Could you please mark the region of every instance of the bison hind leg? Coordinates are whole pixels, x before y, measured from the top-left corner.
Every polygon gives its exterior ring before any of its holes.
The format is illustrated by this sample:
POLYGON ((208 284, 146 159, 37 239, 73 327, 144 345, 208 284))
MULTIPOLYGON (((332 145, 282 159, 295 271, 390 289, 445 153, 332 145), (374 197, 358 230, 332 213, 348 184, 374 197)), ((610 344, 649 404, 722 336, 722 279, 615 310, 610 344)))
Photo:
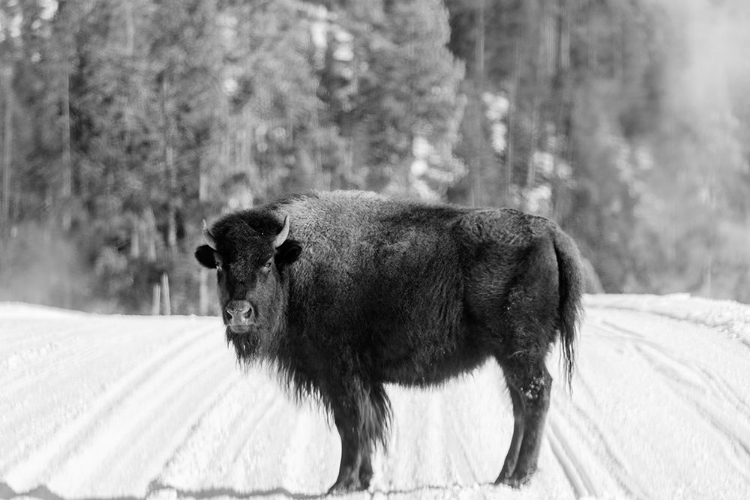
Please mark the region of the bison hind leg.
POLYGON ((514 420, 514 425, 511 443, 502 467, 500 474, 496 480, 496 484, 502 483, 505 484, 509 481, 516 467, 517 463, 524 431, 525 419, 525 415, 523 403, 519 391, 514 387, 508 384, 509 393, 512 401, 512 405, 514 420))
POLYGON ((536 470, 543 432, 550 401, 552 378, 546 368, 543 357, 522 356, 514 359, 498 359, 504 372, 513 405, 514 421, 514 429, 509 450, 501 471, 495 482, 518 488, 528 481, 536 470))

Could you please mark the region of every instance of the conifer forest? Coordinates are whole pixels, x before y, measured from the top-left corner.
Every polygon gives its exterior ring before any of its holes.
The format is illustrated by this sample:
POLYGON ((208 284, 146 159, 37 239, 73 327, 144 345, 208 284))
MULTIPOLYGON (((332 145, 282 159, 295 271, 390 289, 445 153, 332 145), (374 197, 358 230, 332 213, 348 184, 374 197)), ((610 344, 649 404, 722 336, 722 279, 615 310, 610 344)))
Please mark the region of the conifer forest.
POLYGON ((739 0, 0 0, 0 300, 24 301, 88 311, 148 314, 216 314, 214 276, 196 264, 192 253, 201 241, 202 221, 273 200, 283 194, 309 190, 366 189, 398 197, 474 206, 509 207, 552 218, 577 240, 589 269, 589 292, 682 294, 750 302, 750 2, 739 0))

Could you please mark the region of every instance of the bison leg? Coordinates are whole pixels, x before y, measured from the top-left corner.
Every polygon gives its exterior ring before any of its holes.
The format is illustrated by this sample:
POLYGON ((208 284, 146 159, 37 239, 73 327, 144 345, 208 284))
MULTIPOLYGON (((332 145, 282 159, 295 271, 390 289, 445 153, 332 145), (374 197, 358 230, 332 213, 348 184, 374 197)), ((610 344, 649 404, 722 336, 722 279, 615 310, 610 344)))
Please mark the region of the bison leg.
POLYGON ((515 425, 511 445, 502 470, 495 482, 517 487, 526 483, 536 470, 543 432, 550 401, 552 378, 546 368, 543 359, 534 362, 524 363, 504 363, 503 367, 513 403, 515 425))
POLYGON ((373 473, 372 464, 372 453, 377 442, 384 442, 384 434, 389 416, 389 402, 382 386, 366 387, 360 383, 350 381, 343 389, 333 406, 334 420, 341 439, 342 446, 341 459, 338 477, 334 485, 330 488, 329 493, 347 492, 368 489, 373 473))
POLYGON ((346 415, 341 411, 334 411, 335 415, 334 420, 341 439, 341 457, 339 471, 337 479, 333 486, 330 488, 329 493, 345 492, 355 490, 365 489, 367 486, 362 484, 359 476, 359 472, 362 464, 362 452, 355 419, 350 415, 346 415))
POLYGON ((496 480, 496 484, 507 482, 516 468, 524 431, 525 417, 524 405, 519 391, 509 384, 508 386, 513 406, 514 422, 513 434, 511 439, 511 443, 498 479, 496 480))

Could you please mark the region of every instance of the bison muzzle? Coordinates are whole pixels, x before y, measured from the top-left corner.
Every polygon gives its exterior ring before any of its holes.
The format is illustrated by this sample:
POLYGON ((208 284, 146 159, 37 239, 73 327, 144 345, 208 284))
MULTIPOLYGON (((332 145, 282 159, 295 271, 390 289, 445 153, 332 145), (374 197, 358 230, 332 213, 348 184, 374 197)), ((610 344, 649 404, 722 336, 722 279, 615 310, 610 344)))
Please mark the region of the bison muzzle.
POLYGON ((227 215, 203 230, 207 241, 194 255, 203 266, 217 269, 219 298, 228 341, 243 364, 261 360, 272 362, 296 397, 315 396, 332 415, 342 443, 340 470, 330 492, 366 489, 372 476, 372 454, 377 444, 385 445, 391 407, 383 384, 427 387, 472 370, 491 357, 501 366, 513 405, 514 425, 510 447, 496 482, 517 486, 526 483, 536 469, 544 423, 549 408, 552 379, 545 366, 545 358, 560 337, 569 382, 573 368, 576 331, 581 312, 582 269, 576 244, 551 221, 508 209, 482 209, 399 201, 370 193, 345 191, 290 196, 264 206, 227 215))

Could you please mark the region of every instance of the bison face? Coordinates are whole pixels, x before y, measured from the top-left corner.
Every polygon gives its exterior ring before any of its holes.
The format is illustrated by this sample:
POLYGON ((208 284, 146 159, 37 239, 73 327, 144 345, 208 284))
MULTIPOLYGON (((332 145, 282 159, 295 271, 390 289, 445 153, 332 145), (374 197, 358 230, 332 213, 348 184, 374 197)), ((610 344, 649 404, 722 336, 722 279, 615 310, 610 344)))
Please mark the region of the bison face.
POLYGON ((288 239, 290 221, 286 216, 282 228, 278 230, 279 222, 269 216, 257 221, 230 215, 217 223, 211 230, 204 226, 204 235, 208 243, 197 248, 195 255, 199 263, 208 268, 216 269, 220 304, 228 341, 235 345, 239 358, 248 359, 261 352, 270 350, 274 335, 283 325, 286 307, 286 288, 285 269, 299 257, 302 248, 298 242, 288 239))

